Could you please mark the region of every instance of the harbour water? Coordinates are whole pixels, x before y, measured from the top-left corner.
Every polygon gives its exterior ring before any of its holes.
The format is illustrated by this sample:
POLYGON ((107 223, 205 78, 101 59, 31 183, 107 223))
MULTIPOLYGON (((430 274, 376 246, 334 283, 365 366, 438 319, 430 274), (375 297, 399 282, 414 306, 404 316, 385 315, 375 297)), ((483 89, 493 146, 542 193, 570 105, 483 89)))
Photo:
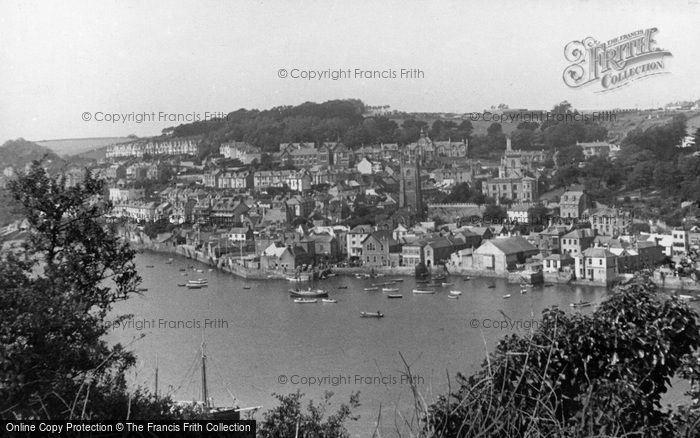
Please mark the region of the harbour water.
POLYGON ((455 276, 448 278, 454 285, 441 288, 433 295, 414 295, 415 279, 408 277, 392 286, 400 289, 403 299, 389 299, 381 290, 369 292, 362 289, 374 283, 389 281, 389 277, 365 280, 347 276, 338 276, 319 282, 315 286, 327 289, 338 304, 294 304, 287 290, 295 286, 283 281, 247 281, 222 272, 210 271, 206 265, 180 258, 167 265, 167 255, 145 253, 137 256, 137 264, 147 291, 115 306, 112 317, 126 313, 134 315, 129 322, 112 328, 110 341, 128 344, 139 360, 133 381, 153 389, 156 360, 159 368, 159 392, 171 394, 175 400, 201 400, 200 354, 202 341, 206 345, 209 394, 217 405, 231 406, 233 395, 240 406, 263 406, 263 411, 277 405, 272 393, 287 394, 299 390, 315 402, 320 402, 325 391, 333 391, 335 404, 346 402, 352 392, 360 391, 359 421, 347 423, 353 437, 372 436, 380 406, 382 411, 382 436, 392 436, 395 423, 403 421, 397 410, 407 419, 411 418, 412 395, 404 375, 405 367, 400 355, 408 362, 420 390, 428 402, 446 391, 448 380, 460 372, 468 375, 476 371, 500 338, 511 333, 524 333, 539 322, 542 309, 555 304, 568 313, 574 311, 568 304, 582 300, 597 303, 607 295, 606 288, 562 285, 531 287, 522 295, 519 285, 492 279, 477 278, 467 281, 455 276), (208 287, 191 290, 177 285, 199 277, 208 279, 208 287), (385 318, 360 318, 361 311, 385 313, 385 318), (448 299, 449 290, 463 291, 459 299, 448 299))

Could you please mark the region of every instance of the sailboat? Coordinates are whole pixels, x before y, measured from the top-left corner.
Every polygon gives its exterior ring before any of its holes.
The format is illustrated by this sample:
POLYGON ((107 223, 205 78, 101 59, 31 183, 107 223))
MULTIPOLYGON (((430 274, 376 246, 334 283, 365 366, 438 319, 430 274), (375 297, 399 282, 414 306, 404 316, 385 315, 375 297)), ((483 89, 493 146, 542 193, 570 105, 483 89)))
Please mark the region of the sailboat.
MULTIPOLYGON (((207 357, 205 351, 205 345, 202 341, 201 350, 201 369, 202 401, 195 401, 194 405, 201 408, 201 414, 198 415, 198 419, 207 420, 240 420, 240 412, 259 409, 262 406, 247 408, 241 408, 237 406, 231 406, 227 407, 221 406, 215 406, 209 396, 207 381, 207 357)), ((178 405, 185 406, 192 405, 192 402, 187 401, 183 402, 178 402, 178 405)), ((156 394, 158 390, 158 370, 156 366, 156 394)))

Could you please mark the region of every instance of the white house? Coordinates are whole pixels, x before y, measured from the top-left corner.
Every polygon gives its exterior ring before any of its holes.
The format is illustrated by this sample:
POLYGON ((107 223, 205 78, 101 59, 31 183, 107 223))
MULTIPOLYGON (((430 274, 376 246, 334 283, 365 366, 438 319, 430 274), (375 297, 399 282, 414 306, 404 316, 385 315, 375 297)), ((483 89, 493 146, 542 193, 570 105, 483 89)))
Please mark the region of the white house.
POLYGON ((610 283, 616 278, 618 273, 617 266, 617 259, 615 255, 607 249, 599 247, 593 247, 587 249, 581 254, 575 258, 575 273, 578 280, 586 280, 597 283, 604 284, 610 283))
POLYGON ((362 243, 366 237, 370 235, 374 231, 372 226, 368 225, 358 225, 352 229, 347 233, 346 238, 347 253, 348 257, 361 257, 363 247, 362 243))
POLYGON ((357 169, 360 174, 368 175, 373 173, 374 169, 374 165, 371 161, 366 158, 363 158, 356 166, 357 169))

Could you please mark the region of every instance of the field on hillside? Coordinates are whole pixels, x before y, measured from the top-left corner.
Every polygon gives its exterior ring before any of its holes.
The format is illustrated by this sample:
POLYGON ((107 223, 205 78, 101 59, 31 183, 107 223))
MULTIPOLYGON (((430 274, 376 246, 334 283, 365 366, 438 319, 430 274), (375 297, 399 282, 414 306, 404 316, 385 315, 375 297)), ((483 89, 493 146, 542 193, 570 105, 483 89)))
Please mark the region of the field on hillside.
POLYGON ((49 148, 57 154, 61 156, 67 156, 81 154, 100 149, 112 144, 129 141, 132 139, 125 137, 106 137, 102 138, 89 138, 67 139, 48 140, 34 141, 38 144, 49 148))

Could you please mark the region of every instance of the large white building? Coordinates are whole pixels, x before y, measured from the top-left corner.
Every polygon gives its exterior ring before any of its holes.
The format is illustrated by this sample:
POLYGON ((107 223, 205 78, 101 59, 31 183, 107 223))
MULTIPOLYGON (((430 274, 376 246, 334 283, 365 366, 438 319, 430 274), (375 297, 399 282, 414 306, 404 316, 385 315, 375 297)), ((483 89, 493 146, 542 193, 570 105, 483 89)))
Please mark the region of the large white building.
POLYGON ((115 144, 108 147, 106 154, 106 159, 121 158, 142 158, 146 156, 189 155, 196 155, 198 152, 198 146, 202 137, 187 137, 185 138, 177 138, 157 139, 139 140, 132 142, 115 144))

